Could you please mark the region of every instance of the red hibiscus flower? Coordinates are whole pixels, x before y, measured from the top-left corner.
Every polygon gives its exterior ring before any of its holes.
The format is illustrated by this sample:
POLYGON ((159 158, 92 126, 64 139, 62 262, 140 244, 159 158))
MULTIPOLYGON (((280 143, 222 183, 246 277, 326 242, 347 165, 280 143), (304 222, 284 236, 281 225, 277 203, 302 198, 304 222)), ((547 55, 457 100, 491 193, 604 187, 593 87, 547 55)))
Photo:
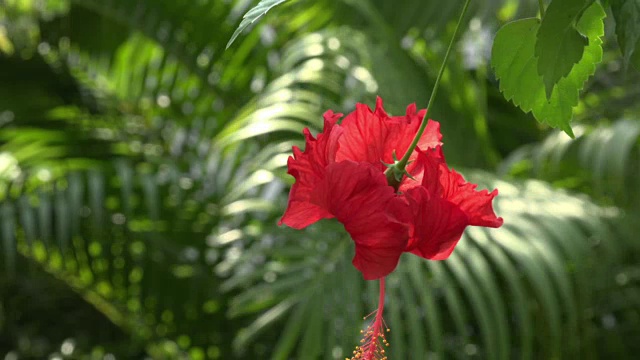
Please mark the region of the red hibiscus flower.
POLYGON ((409 252, 428 259, 441 260, 449 257, 467 225, 494 227, 500 227, 504 221, 493 212, 492 200, 499 192, 475 191, 476 185, 468 183, 456 172, 447 166, 441 148, 440 124, 430 119, 406 168, 410 176, 404 177, 396 187, 389 185, 385 175, 386 165, 394 163, 394 154, 401 156, 407 151, 425 115, 425 109, 417 112, 415 104, 408 106, 405 116, 390 117, 383 109, 382 100, 378 98, 374 112, 365 104, 357 104, 354 111, 337 124, 342 115, 327 111, 324 116, 324 130, 315 138, 305 129, 306 146, 304 152, 295 146, 288 162, 288 173, 296 179, 291 189, 288 206, 280 222, 297 229, 303 228, 321 219, 335 218, 342 223, 355 243, 354 266, 361 271, 366 280, 382 278, 394 270, 402 253, 409 252))

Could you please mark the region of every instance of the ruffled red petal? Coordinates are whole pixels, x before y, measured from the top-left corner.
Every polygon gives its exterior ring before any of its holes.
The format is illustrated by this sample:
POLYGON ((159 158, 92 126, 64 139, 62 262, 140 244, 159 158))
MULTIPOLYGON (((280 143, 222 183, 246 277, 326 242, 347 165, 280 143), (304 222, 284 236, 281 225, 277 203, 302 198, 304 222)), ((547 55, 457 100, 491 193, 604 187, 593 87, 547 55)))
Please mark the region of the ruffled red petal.
POLYGON ((412 223, 411 236, 407 249, 415 254, 429 259, 440 260, 448 257, 460 238, 466 226, 470 225, 492 227, 500 227, 503 223, 503 219, 496 216, 492 206, 492 200, 498 194, 497 189, 490 193, 486 190, 476 191, 477 184, 467 183, 460 174, 448 168, 438 149, 425 152, 420 151, 415 168, 421 175, 421 185, 416 187, 414 183, 402 184, 400 190, 405 189, 405 195, 413 212, 414 219, 412 223))
POLYGON ((469 225, 497 228, 503 224, 503 218, 497 217, 493 209, 492 201, 498 194, 498 190, 494 189, 491 193, 487 190, 476 191, 477 185, 466 182, 462 176, 454 170, 447 169, 441 177, 442 193, 443 198, 458 206, 469 218, 469 225))
POLYGON ((396 195, 394 189, 387 184, 385 175, 371 164, 365 163, 358 163, 348 160, 328 166, 324 180, 316 189, 312 196, 313 202, 326 209, 340 221, 355 242, 356 252, 353 261, 353 265, 362 272, 365 279, 370 280, 384 277, 394 270, 397 265, 400 256, 406 247, 408 236, 408 228, 407 221, 410 215, 404 201, 396 195))
MULTIPOLYGON (((404 155, 412 141, 418 129, 425 114, 426 110, 421 110, 417 113, 415 104, 409 105, 404 116, 389 117, 384 110, 381 98, 377 97, 376 108, 373 112, 366 104, 357 104, 355 111, 345 117, 341 125, 344 129, 344 135, 340 140, 340 148, 336 157, 336 161, 350 160, 370 163, 380 170, 386 170, 383 163, 393 163, 393 152, 399 158, 404 155)), ((424 150, 440 145, 442 136, 439 130, 440 124, 429 119, 427 126, 418 144, 418 148, 424 150)), ((414 160, 417 155, 414 151, 410 160, 414 160)))
POLYGON ((438 191, 439 183, 439 170, 440 164, 445 164, 444 154, 441 145, 421 152, 416 152, 416 159, 408 164, 406 169, 410 176, 411 177, 404 177, 399 187, 399 191, 403 193, 413 188, 421 186, 426 187, 430 193, 434 193, 438 191), (418 155, 420 156, 420 160, 418 161, 418 155))
POLYGON ((452 252, 464 231, 469 224, 469 220, 465 213, 457 206, 446 200, 433 196, 423 187, 417 187, 408 191, 406 195, 415 220, 411 238, 406 250, 424 258, 435 260, 446 259, 452 252))
POLYGON ((324 115, 324 127, 323 132, 318 134, 316 140, 311 134, 308 128, 303 130, 306 141, 304 153, 297 147, 292 148, 294 155, 288 158, 288 173, 295 178, 295 182, 291 188, 287 208, 278 225, 284 224, 297 229, 301 229, 321 219, 334 217, 327 210, 310 201, 311 194, 318 185, 323 181, 327 166, 335 162, 335 158, 339 145, 338 141, 344 130, 336 123, 343 114, 336 114, 329 110, 324 115))
MULTIPOLYGON (((408 105, 404 116, 399 116, 391 117, 390 121, 400 125, 407 124, 412 126, 404 126, 403 132, 398 134, 398 148, 397 155, 400 156, 404 154, 413 140, 422 121, 426 113, 426 109, 417 110, 416 103, 408 105)), ((440 123, 430 119, 428 120, 425 130, 418 143, 418 149, 424 151, 442 145, 442 135, 440 132, 440 123)), ((382 107, 382 101, 379 97, 375 108, 382 107)), ((415 150, 411 158, 417 157, 417 153, 415 150)))
POLYGON ((476 191, 477 185, 466 182, 462 176, 454 170, 448 167, 440 153, 436 149, 428 152, 420 152, 418 162, 423 171, 422 183, 422 187, 426 188, 430 193, 446 200, 458 206, 468 217, 471 225, 477 226, 494 227, 500 227, 503 223, 503 219, 496 216, 492 205, 492 201, 498 194, 497 188, 491 192, 487 190, 476 191))

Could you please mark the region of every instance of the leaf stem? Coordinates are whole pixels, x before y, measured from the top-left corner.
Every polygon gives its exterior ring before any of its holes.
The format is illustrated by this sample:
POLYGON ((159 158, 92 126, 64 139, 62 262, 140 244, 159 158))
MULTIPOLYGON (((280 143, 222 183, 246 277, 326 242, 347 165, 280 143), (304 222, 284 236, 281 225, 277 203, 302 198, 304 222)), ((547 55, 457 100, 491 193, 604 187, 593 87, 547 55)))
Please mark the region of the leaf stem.
POLYGON ((545 0, 538 0, 539 5, 540 17, 543 18, 545 14, 544 1, 545 0))
POLYGON ((457 23, 453 36, 447 50, 442 64, 436 79, 427 107, 427 111, 417 132, 411 144, 404 155, 395 166, 398 170, 403 171, 407 164, 411 155, 415 150, 428 122, 428 111, 430 111, 438 89, 440 81, 445 70, 447 62, 463 20, 465 16, 471 0, 466 0, 460 16, 457 23))

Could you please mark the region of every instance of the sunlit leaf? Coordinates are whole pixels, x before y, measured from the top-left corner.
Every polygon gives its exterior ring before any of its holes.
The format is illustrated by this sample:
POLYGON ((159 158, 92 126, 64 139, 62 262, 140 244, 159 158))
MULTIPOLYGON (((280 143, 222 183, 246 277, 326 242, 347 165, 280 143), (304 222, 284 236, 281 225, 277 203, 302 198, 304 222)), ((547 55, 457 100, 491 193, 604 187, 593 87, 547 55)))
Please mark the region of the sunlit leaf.
POLYGON ((584 0, 566 0, 564 1, 552 1, 547 9, 537 32, 535 52, 537 58, 537 71, 544 81, 547 98, 549 99, 557 82, 570 73, 574 65, 579 62, 589 41, 574 26, 574 22, 588 1, 584 0))
POLYGON ((518 20, 504 26, 497 32, 492 51, 492 65, 497 76, 500 80, 500 89, 506 98, 521 108, 525 113, 531 111, 538 121, 561 129, 573 137, 573 133, 569 124, 572 117, 572 110, 578 103, 580 90, 595 71, 596 66, 602 59, 602 41, 600 37, 604 35, 604 10, 598 3, 594 3, 584 12, 575 28, 589 38, 589 44, 585 49, 582 59, 574 65, 570 73, 558 82, 548 100, 546 96, 544 82, 537 71, 537 61, 535 55, 536 34, 540 26, 540 21, 534 18, 518 20))
POLYGON ((226 47, 228 49, 242 31, 265 15, 269 10, 280 4, 285 2, 287 0, 261 0, 257 5, 246 13, 237 29, 235 30, 227 44, 226 47))

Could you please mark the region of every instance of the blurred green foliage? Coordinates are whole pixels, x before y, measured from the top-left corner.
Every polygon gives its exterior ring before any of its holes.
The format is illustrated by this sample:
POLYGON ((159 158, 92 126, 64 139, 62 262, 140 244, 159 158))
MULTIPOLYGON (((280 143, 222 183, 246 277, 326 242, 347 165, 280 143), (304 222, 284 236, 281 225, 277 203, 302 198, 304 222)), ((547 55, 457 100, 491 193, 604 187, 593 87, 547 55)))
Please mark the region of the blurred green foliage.
MULTIPOLYGON (((398 114, 411 102, 426 103, 462 1, 288 1, 276 7, 224 49, 245 12, 255 4, 245 0, 0 0, 0 355, 7 359, 339 359, 349 355, 376 297, 375 284, 365 282, 350 263, 354 248, 340 225, 326 220, 302 232, 275 226, 287 201, 286 161, 292 145, 302 145, 301 129, 320 130, 325 109, 349 113, 357 102, 371 103, 380 94, 390 112, 398 114)), ((441 92, 429 117, 441 121, 448 161, 472 180, 500 191, 495 207, 506 223, 500 230, 470 229, 449 261, 429 262, 408 255, 389 279, 387 307, 391 359, 455 358, 522 359, 555 358, 632 358, 640 349, 640 244, 636 236, 640 196, 640 75, 626 68, 612 33, 605 38, 603 63, 588 83, 573 116, 576 140, 541 125, 504 99, 488 63, 494 31, 508 20, 536 15, 537 1, 494 0, 473 3, 464 34, 443 78, 441 92)))

